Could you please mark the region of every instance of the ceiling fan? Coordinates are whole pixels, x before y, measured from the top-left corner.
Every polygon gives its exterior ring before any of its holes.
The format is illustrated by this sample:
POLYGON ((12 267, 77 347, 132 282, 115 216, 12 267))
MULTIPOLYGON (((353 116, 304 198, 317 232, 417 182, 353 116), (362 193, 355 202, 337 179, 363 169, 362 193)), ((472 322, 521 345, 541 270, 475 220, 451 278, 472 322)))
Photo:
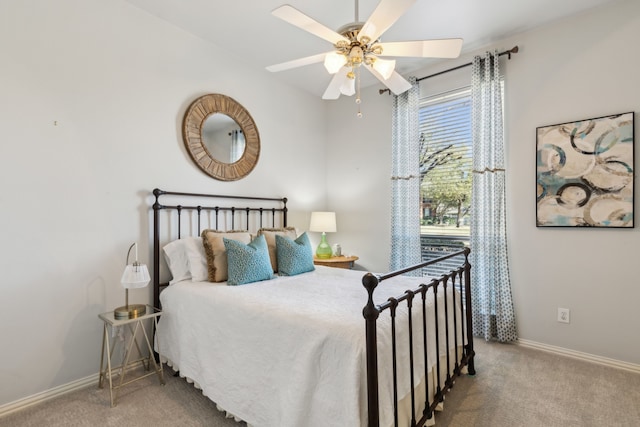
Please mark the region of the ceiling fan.
MULTIPOLYGON (((272 15, 334 44, 334 50, 266 67, 268 71, 276 72, 316 63, 323 62, 328 72, 334 76, 322 97, 324 99, 336 99, 342 94, 350 96, 356 92, 356 79, 359 83, 359 71, 363 66, 397 95, 403 93, 411 87, 410 83, 395 71, 395 60, 381 57, 416 57, 455 58, 459 56, 462 45, 462 38, 380 43, 380 36, 398 20, 417 0, 381 0, 367 21, 363 23, 358 21, 358 0, 355 0, 355 22, 347 24, 334 31, 287 4, 272 10, 272 15)), ((355 102, 360 103, 359 95, 355 102)))

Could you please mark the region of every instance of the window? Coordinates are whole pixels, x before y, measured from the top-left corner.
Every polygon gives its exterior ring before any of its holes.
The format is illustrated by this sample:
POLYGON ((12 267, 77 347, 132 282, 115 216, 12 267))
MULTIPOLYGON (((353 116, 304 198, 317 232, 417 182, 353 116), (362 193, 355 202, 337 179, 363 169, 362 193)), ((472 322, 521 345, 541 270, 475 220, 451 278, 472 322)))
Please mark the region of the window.
POLYGON ((468 243, 470 229, 469 218, 469 211, 471 204, 471 178, 472 158, 471 95, 469 86, 421 100, 419 111, 420 130, 421 216, 421 245, 423 262, 440 256, 445 252, 456 251, 468 243))

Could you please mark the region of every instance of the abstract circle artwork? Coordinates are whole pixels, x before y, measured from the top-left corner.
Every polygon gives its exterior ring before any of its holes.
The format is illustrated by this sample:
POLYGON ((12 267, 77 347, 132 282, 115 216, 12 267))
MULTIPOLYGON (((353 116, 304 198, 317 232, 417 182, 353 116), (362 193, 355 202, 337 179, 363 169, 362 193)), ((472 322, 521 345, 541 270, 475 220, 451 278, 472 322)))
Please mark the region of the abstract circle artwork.
POLYGON ((634 197, 634 112, 541 127, 537 128, 537 144, 536 163, 537 205, 536 226, 541 227, 603 227, 630 228, 634 227, 633 215, 634 197))

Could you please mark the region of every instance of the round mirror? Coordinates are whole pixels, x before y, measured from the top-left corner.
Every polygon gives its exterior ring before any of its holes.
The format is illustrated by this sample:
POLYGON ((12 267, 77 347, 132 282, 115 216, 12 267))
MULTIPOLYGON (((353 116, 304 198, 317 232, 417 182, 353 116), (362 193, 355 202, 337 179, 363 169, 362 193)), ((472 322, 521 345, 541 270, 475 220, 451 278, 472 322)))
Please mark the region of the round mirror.
POLYGON ((224 163, 234 163, 240 159, 245 149, 245 142, 244 135, 238 124, 230 117, 221 113, 215 113, 208 116, 205 120, 202 126, 202 141, 205 147, 214 158, 224 163))
POLYGON ((221 94, 209 94, 196 99, 186 111, 183 123, 183 137, 185 145, 191 157, 199 168, 212 177, 220 180, 229 181, 237 180, 249 174, 257 164, 260 150, 260 141, 257 128, 252 118, 244 107, 231 98, 221 94))

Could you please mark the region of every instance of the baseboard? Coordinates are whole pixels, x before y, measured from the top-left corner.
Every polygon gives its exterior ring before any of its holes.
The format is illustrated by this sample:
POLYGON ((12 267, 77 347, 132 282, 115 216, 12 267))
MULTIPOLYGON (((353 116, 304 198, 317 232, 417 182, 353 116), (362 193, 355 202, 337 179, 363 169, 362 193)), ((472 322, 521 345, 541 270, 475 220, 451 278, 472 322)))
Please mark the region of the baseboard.
POLYGON ((33 395, 4 405, 0 406, 0 418, 14 412, 49 400, 64 394, 72 392, 86 387, 93 383, 97 388, 98 380, 98 374, 94 374, 78 380, 50 389, 33 395))
MULTIPOLYGON (((16 411, 41 403, 59 396, 65 394, 76 391, 91 385, 98 386, 99 374, 97 373, 81 379, 56 387, 10 403, 0 406, 0 418, 16 411)), ((136 362, 133 366, 129 366, 126 370, 127 373, 140 367, 136 362)), ((108 380, 106 380, 105 386, 108 391, 109 386, 108 380)))
POLYGON ((526 347, 540 350, 565 356, 598 364, 628 371, 640 374, 640 365, 632 363, 626 362, 582 352, 572 350, 568 349, 519 338, 516 344, 526 347))

